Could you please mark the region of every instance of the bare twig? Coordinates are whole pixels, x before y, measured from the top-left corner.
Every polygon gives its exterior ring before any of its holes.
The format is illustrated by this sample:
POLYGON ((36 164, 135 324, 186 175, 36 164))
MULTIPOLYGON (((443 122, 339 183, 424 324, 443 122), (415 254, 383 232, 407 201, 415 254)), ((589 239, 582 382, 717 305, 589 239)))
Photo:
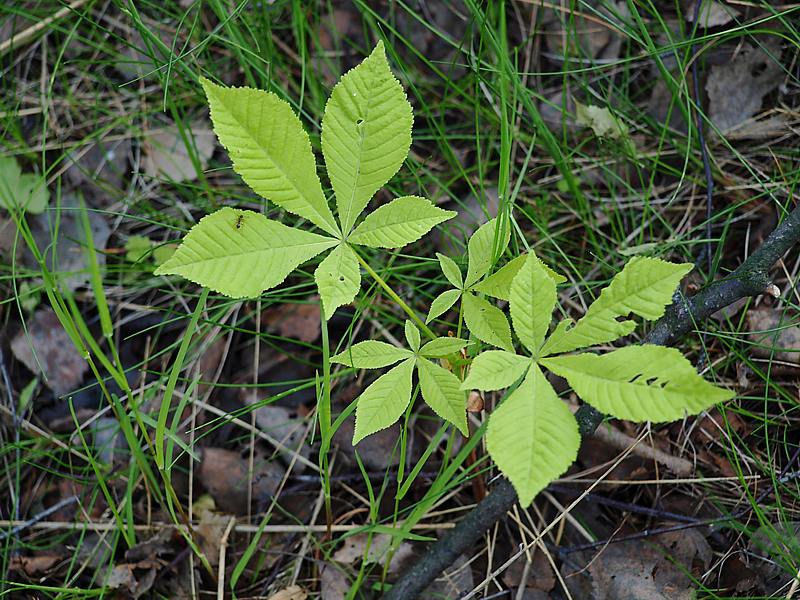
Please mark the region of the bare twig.
MULTIPOLYGON (((769 270, 800 238, 800 207, 795 207, 765 240, 761 247, 724 279, 714 282, 689 299, 679 295, 645 338, 645 344, 669 345, 693 329, 710 315, 740 299, 761 294, 771 285, 769 270)), ((486 531, 503 517, 517 501, 516 493, 508 480, 503 479, 486 498, 477 505, 458 525, 430 547, 426 553, 407 571, 384 597, 388 600, 412 600, 460 555, 476 542, 486 531)), ((582 436, 595 431, 605 416, 588 405, 583 405, 576 414, 582 436)))

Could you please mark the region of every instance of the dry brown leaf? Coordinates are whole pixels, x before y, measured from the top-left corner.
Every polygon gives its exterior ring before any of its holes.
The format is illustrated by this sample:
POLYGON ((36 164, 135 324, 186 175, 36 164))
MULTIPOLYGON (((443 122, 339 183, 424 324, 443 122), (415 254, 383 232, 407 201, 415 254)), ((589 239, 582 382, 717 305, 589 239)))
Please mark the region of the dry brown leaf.
MULTIPOLYGON (((248 489, 251 479, 248 469, 248 461, 237 452, 219 448, 204 448, 198 472, 198 478, 214 500, 219 510, 229 514, 242 515, 248 512, 247 500, 248 496, 248 489)), ((252 500, 258 505, 270 499, 276 491, 285 470, 275 462, 256 455, 253 467, 252 480, 252 500)))
MULTIPOLYGON (((734 8, 716 0, 703 0, 698 15, 698 20, 701 27, 706 28, 712 28, 724 25, 730 22, 736 17, 740 16, 741 12, 734 8)), ((697 0, 693 0, 686 2, 685 17, 686 21, 690 23, 694 23, 695 5, 697 0)))
MULTIPOLYGON (((160 177, 177 182, 190 181, 197 178, 198 174, 191 157, 192 153, 189 149, 179 127, 175 125, 171 125, 160 131, 151 133, 144 138, 144 155, 142 163, 142 170, 151 177, 160 177)), ((194 144, 193 150, 196 154, 200 169, 205 169, 214 151, 215 145, 215 137, 213 132, 204 121, 192 124, 190 128, 184 127, 183 134, 187 136, 189 144, 194 144)))
POLYGON ((267 599, 270 600, 305 600, 308 598, 308 594, 304 589, 297 585, 293 585, 274 594, 267 599))
POLYGON ((282 337, 310 343, 315 341, 320 335, 320 309, 318 296, 311 296, 306 303, 285 303, 268 309, 262 312, 261 319, 262 324, 275 331, 282 337))
POLYGON ((34 556, 12 556, 9 563, 9 570, 23 573, 27 576, 33 578, 42 576, 55 567, 63 558, 62 556, 53 554, 42 554, 34 556))
POLYGON ((758 357, 790 363, 795 365, 800 363, 800 327, 796 326, 797 320, 782 311, 771 307, 762 306, 756 309, 751 309, 747 314, 748 327, 750 331, 750 337, 753 343, 752 350, 753 354, 758 357))
POLYGON ((709 101, 709 117, 714 124, 723 134, 735 128, 756 114, 761 107, 763 98, 781 82, 783 75, 783 70, 780 64, 781 47, 779 39, 772 36, 764 36, 758 39, 760 46, 745 45, 725 64, 712 66, 706 85, 709 101))
POLYGON ((55 313, 50 308, 44 308, 37 311, 28 323, 28 331, 21 330, 11 341, 11 348, 15 357, 34 373, 45 375, 45 383, 58 397, 75 389, 81 382, 88 367, 87 363, 73 345, 71 340, 61 325, 55 313))

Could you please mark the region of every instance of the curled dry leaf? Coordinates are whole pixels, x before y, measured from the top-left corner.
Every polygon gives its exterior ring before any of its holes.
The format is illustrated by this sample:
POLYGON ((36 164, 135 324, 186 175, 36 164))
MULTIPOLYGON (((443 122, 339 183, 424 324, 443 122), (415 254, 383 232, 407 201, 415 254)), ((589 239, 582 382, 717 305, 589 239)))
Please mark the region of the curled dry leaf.
POLYGON ((752 351, 755 356, 796 365, 800 364, 800 328, 797 324, 797 318, 772 307, 763 306, 756 309, 751 309, 747 314, 748 328, 750 332, 750 338, 753 344, 752 351))
POLYGON ((306 600, 308 597, 308 593, 301 587, 297 585, 292 585, 274 594, 267 599, 270 600, 306 600))

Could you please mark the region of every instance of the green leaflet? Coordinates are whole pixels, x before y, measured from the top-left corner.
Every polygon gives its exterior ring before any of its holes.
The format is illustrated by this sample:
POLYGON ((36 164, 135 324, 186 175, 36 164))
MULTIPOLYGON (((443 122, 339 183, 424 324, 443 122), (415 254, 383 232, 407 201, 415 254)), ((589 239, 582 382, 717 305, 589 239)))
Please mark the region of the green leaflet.
POLYGON ((322 148, 328 172, 335 194, 342 231, 346 236, 372 197, 399 169, 406 157, 411 143, 412 110, 402 86, 390 70, 383 45, 380 41, 368 58, 345 74, 334 88, 326 105, 322 123, 322 148))
POLYGON ((250 88, 223 88, 201 77, 201 83, 208 98, 214 130, 223 146, 227 149, 235 170, 255 192, 288 211, 307 219, 328 233, 338 236, 338 228, 323 193, 309 139, 299 119, 287 103, 274 94, 250 88))
POLYGON ((432 301, 429 312, 426 318, 426 323, 427 323, 440 316, 450 309, 458 300, 462 293, 459 289, 451 289, 443 292, 432 301))
POLYGON ((517 492, 521 506, 527 507, 541 490, 566 471, 576 458, 580 440, 577 424, 569 409, 557 396, 538 366, 533 365, 520 386, 491 414, 486 437, 487 447, 492 458, 506 477, 510 480, 517 492))
POLYGON ((21 208, 31 214, 42 214, 46 208, 49 200, 49 192, 46 186, 45 178, 32 173, 22 173, 15 158, 11 157, 1 157, 0 162, 0 208, 10 209, 15 208, 21 208))
POLYGON ((543 342, 551 321, 553 310, 556 304, 556 284, 534 254, 529 254, 526 261, 512 282, 510 297, 510 310, 515 332, 525 347, 535 356, 538 352, 543 342))
MULTIPOLYGON (((510 300, 511 285, 514 278, 525 263, 528 255, 523 254, 515 258, 480 282, 472 286, 473 291, 506 301, 510 300)), ((552 280, 557 284, 566 282, 566 278, 553 270, 549 267, 536 256, 538 262, 552 280)), ((535 257, 535 254, 531 251, 530 255, 535 257)))
POLYGON ((404 331, 407 342, 412 351, 416 353, 419 351, 421 339, 419 330, 417 328, 410 320, 405 320, 404 331))
POLYGON ((419 352, 421 356, 431 358, 444 357, 458 352, 469 344, 468 340, 454 337, 439 337, 423 345, 419 352))
POLYGON ((454 287, 461 289, 463 285, 463 281, 461 272, 457 264, 450 258, 442 254, 438 253, 436 255, 440 264, 440 268, 447 279, 454 287))
POLYGON ((513 353, 510 326, 503 312, 489 302, 470 293, 465 293, 462 297, 462 304, 465 323, 471 332, 480 340, 513 353))
POLYGON ((626 316, 632 313, 648 320, 655 320, 664 314, 665 307, 671 303, 673 295, 681 279, 694 267, 690 264, 675 264, 653 258, 635 257, 628 262, 621 272, 614 277, 611 283, 590 306, 585 315, 570 329, 565 325, 560 325, 545 343, 541 355, 556 354, 615 340, 632 332, 636 325, 634 321, 617 321, 617 317, 626 316))
POLYGON ((468 243, 468 269, 465 281, 465 287, 469 288, 488 273, 495 257, 500 255, 507 246, 510 239, 510 231, 507 225, 502 233, 503 237, 501 239, 497 231, 498 219, 494 218, 483 225, 472 235, 468 243))
POLYGON ((503 389, 510 386, 526 373, 532 363, 532 359, 502 350, 491 350, 480 353, 472 362, 468 376, 462 384, 462 390, 475 389, 483 391, 490 391, 503 389))
POLYGON ((318 266, 314 274, 315 281, 323 304, 325 320, 329 320, 338 307, 352 302, 360 287, 360 269, 356 255, 350 246, 345 243, 340 243, 318 266))
POLYGON ((368 215, 348 237, 349 242, 377 248, 398 248, 414 242, 426 234, 436 225, 454 217, 457 213, 439 208, 426 199, 416 196, 403 196, 379 207, 368 215))
POLYGON ((688 414, 696 414, 718 403, 732 398, 734 393, 715 386, 701 377, 677 349, 651 345, 625 347, 602 355, 587 353, 542 359, 542 364, 555 373, 565 378, 579 396, 599 410, 618 418, 640 422, 644 421, 663 422, 681 419, 688 414))
POLYGON ((264 291, 281 283, 297 266, 338 243, 335 239, 296 229, 268 219, 259 213, 226 207, 202 218, 189 232, 176 252, 155 271, 156 275, 176 274, 233 298, 255 297, 264 291))
POLYGON ((384 367, 413 356, 413 352, 376 340, 368 340, 355 344, 344 351, 331 357, 331 362, 342 364, 350 367, 362 369, 372 369, 384 367))
POLYGON ((355 427, 353 441, 354 445, 367 436, 390 426, 399 419, 407 407, 411 397, 411 382, 415 360, 413 357, 405 360, 381 376, 366 389, 357 400, 355 427))
POLYGON ((466 414, 466 403, 465 392, 460 389, 461 382, 452 372, 424 358, 418 358, 417 365, 421 392, 424 400, 436 414, 445 420, 455 425, 464 436, 469 436, 466 414))

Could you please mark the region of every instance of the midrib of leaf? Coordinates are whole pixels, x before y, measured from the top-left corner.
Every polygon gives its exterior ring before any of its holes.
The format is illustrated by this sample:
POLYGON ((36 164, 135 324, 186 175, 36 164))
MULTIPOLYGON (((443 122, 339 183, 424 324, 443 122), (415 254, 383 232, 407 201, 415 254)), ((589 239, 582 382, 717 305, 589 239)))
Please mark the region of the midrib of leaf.
POLYGON ((347 236, 354 228, 358 215, 352 215, 353 207, 359 180, 360 178, 364 143, 366 138, 366 126, 370 112, 372 102, 373 98, 368 96, 364 115, 362 118, 362 126, 359 130, 359 139, 356 157, 356 170, 354 180, 354 184, 352 188, 347 206, 347 215, 340 215, 340 225, 345 236, 347 236), (348 227, 346 224, 353 223, 348 227), (347 227, 347 231, 343 230, 347 227))

